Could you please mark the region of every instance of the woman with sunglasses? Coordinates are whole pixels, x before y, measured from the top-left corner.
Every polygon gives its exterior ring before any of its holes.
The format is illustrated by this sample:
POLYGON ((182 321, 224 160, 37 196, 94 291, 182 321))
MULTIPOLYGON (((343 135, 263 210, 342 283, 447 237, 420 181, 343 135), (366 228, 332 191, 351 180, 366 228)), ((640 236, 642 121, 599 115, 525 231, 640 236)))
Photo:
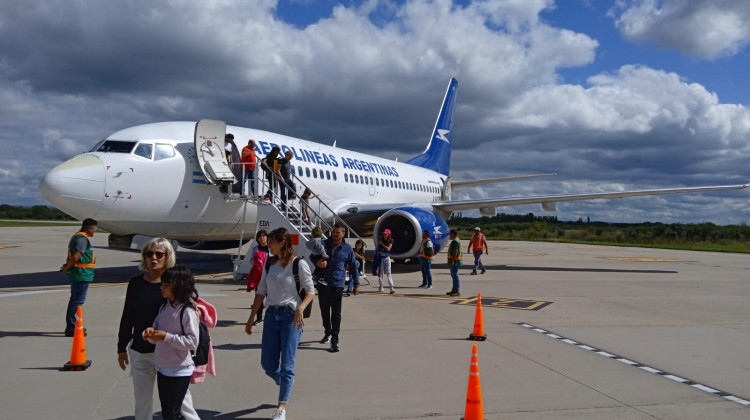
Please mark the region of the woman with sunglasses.
POLYGON ((272 413, 272 419, 285 420, 287 403, 291 394, 295 376, 295 366, 296 352, 301 336, 304 323, 303 310, 311 304, 314 297, 314 288, 310 269, 304 258, 296 262, 290 236, 285 228, 278 228, 268 234, 268 244, 271 256, 264 269, 257 289, 250 316, 246 324, 245 330, 248 335, 252 335, 253 319, 265 298, 266 304, 266 312, 261 342, 261 365, 267 375, 273 379, 280 387, 277 409, 272 413), (306 295, 303 301, 300 297, 297 289, 293 266, 298 263, 298 276, 301 288, 306 289, 306 295))
MULTIPOLYGON (((142 332, 148 327, 152 327, 160 308, 165 301, 160 289, 162 273, 176 264, 176 256, 170 241, 164 238, 154 238, 145 245, 141 251, 142 260, 140 266, 142 273, 133 277, 129 280, 119 329, 117 346, 119 367, 124 371, 130 363, 134 389, 135 405, 135 420, 153 419, 153 393, 156 376, 156 370, 154 350, 155 346, 142 338, 142 332)), ((188 390, 184 398, 181 409, 182 416, 186 419, 200 419, 193 406, 191 394, 188 390)))

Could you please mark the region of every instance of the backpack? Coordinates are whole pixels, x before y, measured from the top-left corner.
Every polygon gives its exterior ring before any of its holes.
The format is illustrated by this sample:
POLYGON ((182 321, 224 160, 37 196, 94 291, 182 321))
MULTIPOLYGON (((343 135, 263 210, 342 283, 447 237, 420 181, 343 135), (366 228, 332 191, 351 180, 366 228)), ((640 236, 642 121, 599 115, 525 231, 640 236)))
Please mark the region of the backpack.
MULTIPOLYGON (((199 319, 199 323, 198 344, 196 349, 193 353, 193 357, 192 358, 195 366, 202 366, 207 364, 210 347, 210 342, 211 340, 208 328, 204 322, 199 319)), ((186 305, 181 309, 180 318, 182 319, 183 314, 187 305, 186 305)), ((181 324, 183 335, 185 334, 184 327, 181 322, 181 324)))
MULTIPOLYGON (((297 290, 300 297, 303 301, 307 293, 305 288, 300 288, 299 267, 299 262, 303 257, 295 257, 293 264, 293 274, 295 281, 297 290)), ((309 318, 311 315, 312 305, 309 303, 303 312, 303 318, 309 318)), ((265 269, 266 275, 270 269, 271 263, 270 258, 265 265, 265 269)))

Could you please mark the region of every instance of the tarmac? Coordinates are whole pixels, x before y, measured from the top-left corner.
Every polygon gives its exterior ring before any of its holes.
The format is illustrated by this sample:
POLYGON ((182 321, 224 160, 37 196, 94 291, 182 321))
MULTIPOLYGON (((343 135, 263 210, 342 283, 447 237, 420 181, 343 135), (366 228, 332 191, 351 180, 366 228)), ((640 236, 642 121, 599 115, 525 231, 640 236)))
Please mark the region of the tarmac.
MULTIPOLYGON (((438 255, 432 270, 435 288, 428 290, 417 288, 422 279, 417 265, 394 265, 395 295, 377 294, 377 278, 368 275, 358 296, 344 298, 340 353, 330 353, 319 341, 323 334, 317 302, 306 324, 297 356, 296 383, 287 410, 287 419, 460 419, 464 416, 472 345, 477 343, 484 418, 524 420, 537 419, 750 419, 750 304, 750 259, 748 255, 549 243, 490 241, 490 253, 483 257, 487 274, 470 276, 472 257, 465 254, 466 265, 461 271, 461 298, 444 295, 452 286, 444 252, 438 255), (467 341, 473 331, 478 293, 482 294, 482 319, 487 341, 467 341)), ((62 335, 70 286, 58 270, 65 258, 65 247, 76 226, 0 228, 0 367, 5 375, 0 388, 0 419, 132 419, 134 399, 130 374, 117 366, 116 340, 127 280, 138 272, 139 253, 107 249, 107 234, 94 235, 97 271, 83 310, 86 351, 92 367, 82 372, 61 371, 70 358, 73 340, 62 335)), ((260 367, 260 328, 250 337, 243 332, 253 294, 245 292, 245 285, 231 280, 231 258, 237 251, 178 251, 179 261, 197 273, 199 294, 216 306, 220 321, 211 332, 218 374, 190 387, 196 408, 203 419, 268 419, 276 403, 279 389, 260 367)))

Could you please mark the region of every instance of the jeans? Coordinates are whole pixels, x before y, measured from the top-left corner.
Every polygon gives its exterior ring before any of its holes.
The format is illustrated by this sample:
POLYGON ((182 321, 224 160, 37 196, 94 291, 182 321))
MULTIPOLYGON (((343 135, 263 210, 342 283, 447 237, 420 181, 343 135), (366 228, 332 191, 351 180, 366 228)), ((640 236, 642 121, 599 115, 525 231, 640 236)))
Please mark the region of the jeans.
POLYGON ((383 288, 383 277, 387 277, 389 287, 393 290, 394 286, 391 271, 391 264, 390 257, 384 257, 381 261, 378 280, 379 282, 379 288, 383 288))
MULTIPOLYGON (((153 392, 156 379, 155 357, 154 353, 141 353, 128 347, 127 351, 129 356, 130 368, 134 389, 135 411, 135 420, 153 420, 153 392)), ((188 420, 201 420, 193 406, 192 399, 189 389, 185 395, 181 408, 181 412, 184 418, 188 420)))
POLYGON ((297 329, 294 324, 295 310, 288 306, 270 306, 266 310, 262 335, 261 358, 261 365, 267 375, 273 379, 280 387, 278 401, 285 403, 289 401, 295 378, 295 368, 296 352, 302 333, 302 329, 297 329))
POLYGON ((482 269, 482 270, 486 270, 481 260, 482 252, 482 250, 475 250, 473 251, 474 259, 474 266, 473 271, 476 272, 478 267, 482 269))
POLYGON ((321 286, 318 290, 319 293, 318 298, 325 335, 331 335, 331 345, 338 345, 341 320, 341 315, 343 291, 343 287, 335 287, 321 286))
POLYGON ((420 266, 422 274, 422 285, 432 286, 431 265, 431 260, 426 260, 420 259, 420 266))
MULTIPOLYGON (((249 193, 253 196, 255 196, 255 169, 251 170, 245 169, 244 171, 245 185, 249 184, 250 188, 250 189, 249 193)), ((242 193, 244 194, 246 193, 244 187, 242 193)))
POLYGON ((191 376, 166 376, 157 371, 157 385, 162 411, 162 417, 166 420, 181 420, 185 419, 180 411, 181 406, 189 387, 191 376))
POLYGON ((287 179, 280 183, 280 192, 281 198, 283 203, 287 203, 288 194, 296 194, 296 190, 294 185, 294 181, 290 178, 291 179, 287 179), (286 191, 287 187, 289 190, 289 192, 286 191))
POLYGON ((87 297, 87 293, 90 282, 88 281, 71 281, 71 292, 66 314, 66 330, 73 331, 75 328, 76 315, 78 306, 83 306, 87 297))
POLYGON ((452 290, 455 291, 460 291, 459 276, 458 274, 459 270, 458 264, 454 263, 450 268, 450 272, 452 280, 452 290))

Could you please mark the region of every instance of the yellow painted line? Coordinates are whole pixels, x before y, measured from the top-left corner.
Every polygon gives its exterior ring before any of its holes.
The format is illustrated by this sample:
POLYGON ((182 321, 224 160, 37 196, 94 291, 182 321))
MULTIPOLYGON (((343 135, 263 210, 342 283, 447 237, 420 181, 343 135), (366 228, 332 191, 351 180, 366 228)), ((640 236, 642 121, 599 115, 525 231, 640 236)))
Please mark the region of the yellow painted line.
MULTIPOLYGON (((489 297, 483 295, 482 300, 482 307, 488 307, 514 309, 527 310, 539 310, 553 303, 548 301, 538 301, 521 299, 489 297)), ((477 296, 463 298, 459 297, 409 294, 405 294, 397 293, 392 295, 387 293, 375 292, 366 291, 359 294, 363 294, 387 297, 401 297, 422 299, 450 301, 452 304, 476 306, 477 300, 477 296)))

